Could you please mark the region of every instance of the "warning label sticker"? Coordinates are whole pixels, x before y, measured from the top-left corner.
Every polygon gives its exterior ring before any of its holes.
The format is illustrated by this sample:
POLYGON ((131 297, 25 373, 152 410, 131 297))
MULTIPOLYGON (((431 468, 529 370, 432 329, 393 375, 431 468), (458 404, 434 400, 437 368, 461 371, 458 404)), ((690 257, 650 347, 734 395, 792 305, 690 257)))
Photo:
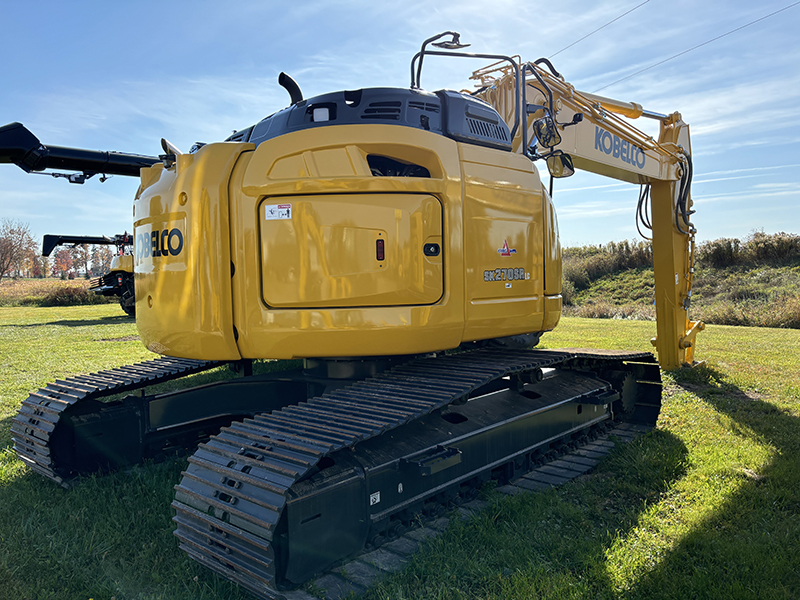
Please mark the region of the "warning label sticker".
POLYGON ((265 208, 265 220, 287 220, 291 219, 291 204, 281 204, 277 205, 267 205, 265 208))

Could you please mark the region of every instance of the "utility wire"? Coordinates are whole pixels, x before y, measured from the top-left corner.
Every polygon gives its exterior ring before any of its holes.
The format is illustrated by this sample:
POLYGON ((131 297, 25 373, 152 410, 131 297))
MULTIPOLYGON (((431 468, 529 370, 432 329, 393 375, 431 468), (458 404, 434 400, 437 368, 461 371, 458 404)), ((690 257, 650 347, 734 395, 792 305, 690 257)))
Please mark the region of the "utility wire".
POLYGON ((712 39, 695 46, 649 66, 634 73, 602 87, 592 93, 596 93, 609 87, 638 75, 653 68, 690 52, 752 25, 800 4, 800 0, 774 12, 718 36, 712 39))
POLYGON ((651 0, 645 0, 645 1, 612 20, 598 28, 576 41, 547 57, 551 59, 562 52, 568 49, 589 37, 595 33, 601 30, 642 6, 648 3, 651 0))

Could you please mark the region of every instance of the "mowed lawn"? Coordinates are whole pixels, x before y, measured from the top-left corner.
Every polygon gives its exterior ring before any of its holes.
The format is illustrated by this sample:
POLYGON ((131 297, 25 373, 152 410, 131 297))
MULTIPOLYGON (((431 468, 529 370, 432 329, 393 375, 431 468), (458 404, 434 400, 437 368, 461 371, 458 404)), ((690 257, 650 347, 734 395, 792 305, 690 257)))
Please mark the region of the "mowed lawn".
MULTIPOLYGON (((512 498, 487 489, 488 507, 470 522, 453 521, 445 534, 428 542, 401 573, 392 575, 367 593, 368 598, 800 598, 800 331, 711 326, 699 336, 698 356, 708 367, 665 375, 664 405, 657 429, 629 445, 618 447, 594 472, 558 489, 512 498)), ((135 323, 115 305, 60 308, 0 307, 0 599, 244 599, 252 596, 206 572, 179 551, 172 530, 170 501, 185 461, 175 460, 84 480, 67 491, 22 467, 11 448, 10 422, 27 393, 55 379, 154 358, 137 341, 135 323)), ((565 318, 556 331, 543 337, 545 347, 587 347, 647 350, 656 325, 651 322, 565 318)))

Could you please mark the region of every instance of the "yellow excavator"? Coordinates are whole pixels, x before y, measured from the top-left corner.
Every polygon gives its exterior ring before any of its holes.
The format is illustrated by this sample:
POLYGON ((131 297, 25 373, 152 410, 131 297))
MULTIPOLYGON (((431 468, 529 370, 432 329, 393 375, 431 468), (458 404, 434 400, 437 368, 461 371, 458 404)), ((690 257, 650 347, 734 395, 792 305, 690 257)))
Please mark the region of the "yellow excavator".
POLYGON ((57 246, 64 245, 74 246, 82 244, 93 245, 114 245, 116 249, 109 266, 108 272, 90 280, 89 291, 101 296, 116 296, 119 300, 120 306, 127 315, 135 317, 135 306, 133 264, 133 237, 126 232, 113 237, 105 236, 82 236, 46 234, 43 239, 42 256, 48 257, 57 246))
POLYGON ((677 113, 668 116, 573 90, 546 59, 526 64, 517 57, 466 53, 455 31, 427 39, 411 63, 411 87, 346 90, 305 99, 296 83, 283 73, 278 82, 289 91, 291 105, 217 143, 197 144, 186 154, 162 139, 163 154, 155 157, 44 146, 19 122, 0 128, 0 162, 13 162, 30 172, 61 168, 84 180, 96 174, 139 175, 140 184, 134 200, 134 270, 137 326, 145 346, 162 357, 144 363, 57 381, 29 395, 12 424, 15 452, 34 470, 66 487, 84 473, 115 468, 195 445, 173 502, 179 546, 198 562, 262 598, 272 598, 356 553, 402 534, 420 518, 439 516, 448 504, 474 497, 484 481, 506 481, 592 439, 610 424, 624 420, 654 426, 660 409, 660 371, 652 353, 577 349, 533 350, 541 335, 557 326, 561 313, 561 260, 556 213, 536 165, 543 159, 553 177, 565 177, 578 167, 642 185, 639 213, 646 226, 652 224, 658 328, 655 342, 663 369, 692 363, 695 337, 703 324, 689 320, 694 238, 689 190, 692 172, 688 128, 677 113), (420 84, 423 59, 443 56, 496 61, 473 75, 479 86, 475 92, 425 91, 420 84), (224 364, 234 364, 243 376, 169 393, 149 393, 149 385, 224 364), (303 368, 253 374, 253 359, 303 359, 303 368), (655 118, 662 124, 658 141, 638 131, 618 116, 655 118))

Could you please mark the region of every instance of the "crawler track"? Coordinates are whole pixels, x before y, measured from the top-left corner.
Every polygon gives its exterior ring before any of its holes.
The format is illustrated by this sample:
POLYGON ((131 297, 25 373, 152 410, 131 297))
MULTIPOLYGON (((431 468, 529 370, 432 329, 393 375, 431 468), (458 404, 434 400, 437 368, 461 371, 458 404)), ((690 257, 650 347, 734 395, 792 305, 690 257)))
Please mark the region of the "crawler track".
MULTIPOLYGON (((609 373, 620 373, 620 390, 624 390, 624 380, 636 371, 613 370, 628 360, 658 370, 650 354, 616 352, 484 350, 441 357, 416 359, 377 376, 293 406, 230 425, 197 449, 176 491, 175 518, 180 545, 194 560, 263 598, 281 598, 278 588, 282 576, 276 568, 276 542, 286 525, 281 521, 294 484, 311 475, 323 458, 421 418, 452 403, 466 400, 470 395, 507 376, 534 373, 542 368, 556 367, 588 371, 600 365, 608 365, 609 373)), ((661 400, 645 394, 642 402, 627 408, 632 419, 654 424, 661 400)), ((608 404, 624 395, 606 385, 590 402, 602 405, 606 396, 608 404)))
MULTIPOLYGON (((24 401, 11 426, 14 449, 20 459, 33 470, 65 487, 82 469, 80 464, 76 464, 73 456, 59 455, 52 445, 54 441, 69 425, 70 416, 96 400, 112 395, 130 391, 208 370, 223 363, 163 357, 157 359, 122 367, 55 381, 33 393, 24 401)), ((98 411, 115 409, 112 404, 108 407, 93 405, 98 411)))

